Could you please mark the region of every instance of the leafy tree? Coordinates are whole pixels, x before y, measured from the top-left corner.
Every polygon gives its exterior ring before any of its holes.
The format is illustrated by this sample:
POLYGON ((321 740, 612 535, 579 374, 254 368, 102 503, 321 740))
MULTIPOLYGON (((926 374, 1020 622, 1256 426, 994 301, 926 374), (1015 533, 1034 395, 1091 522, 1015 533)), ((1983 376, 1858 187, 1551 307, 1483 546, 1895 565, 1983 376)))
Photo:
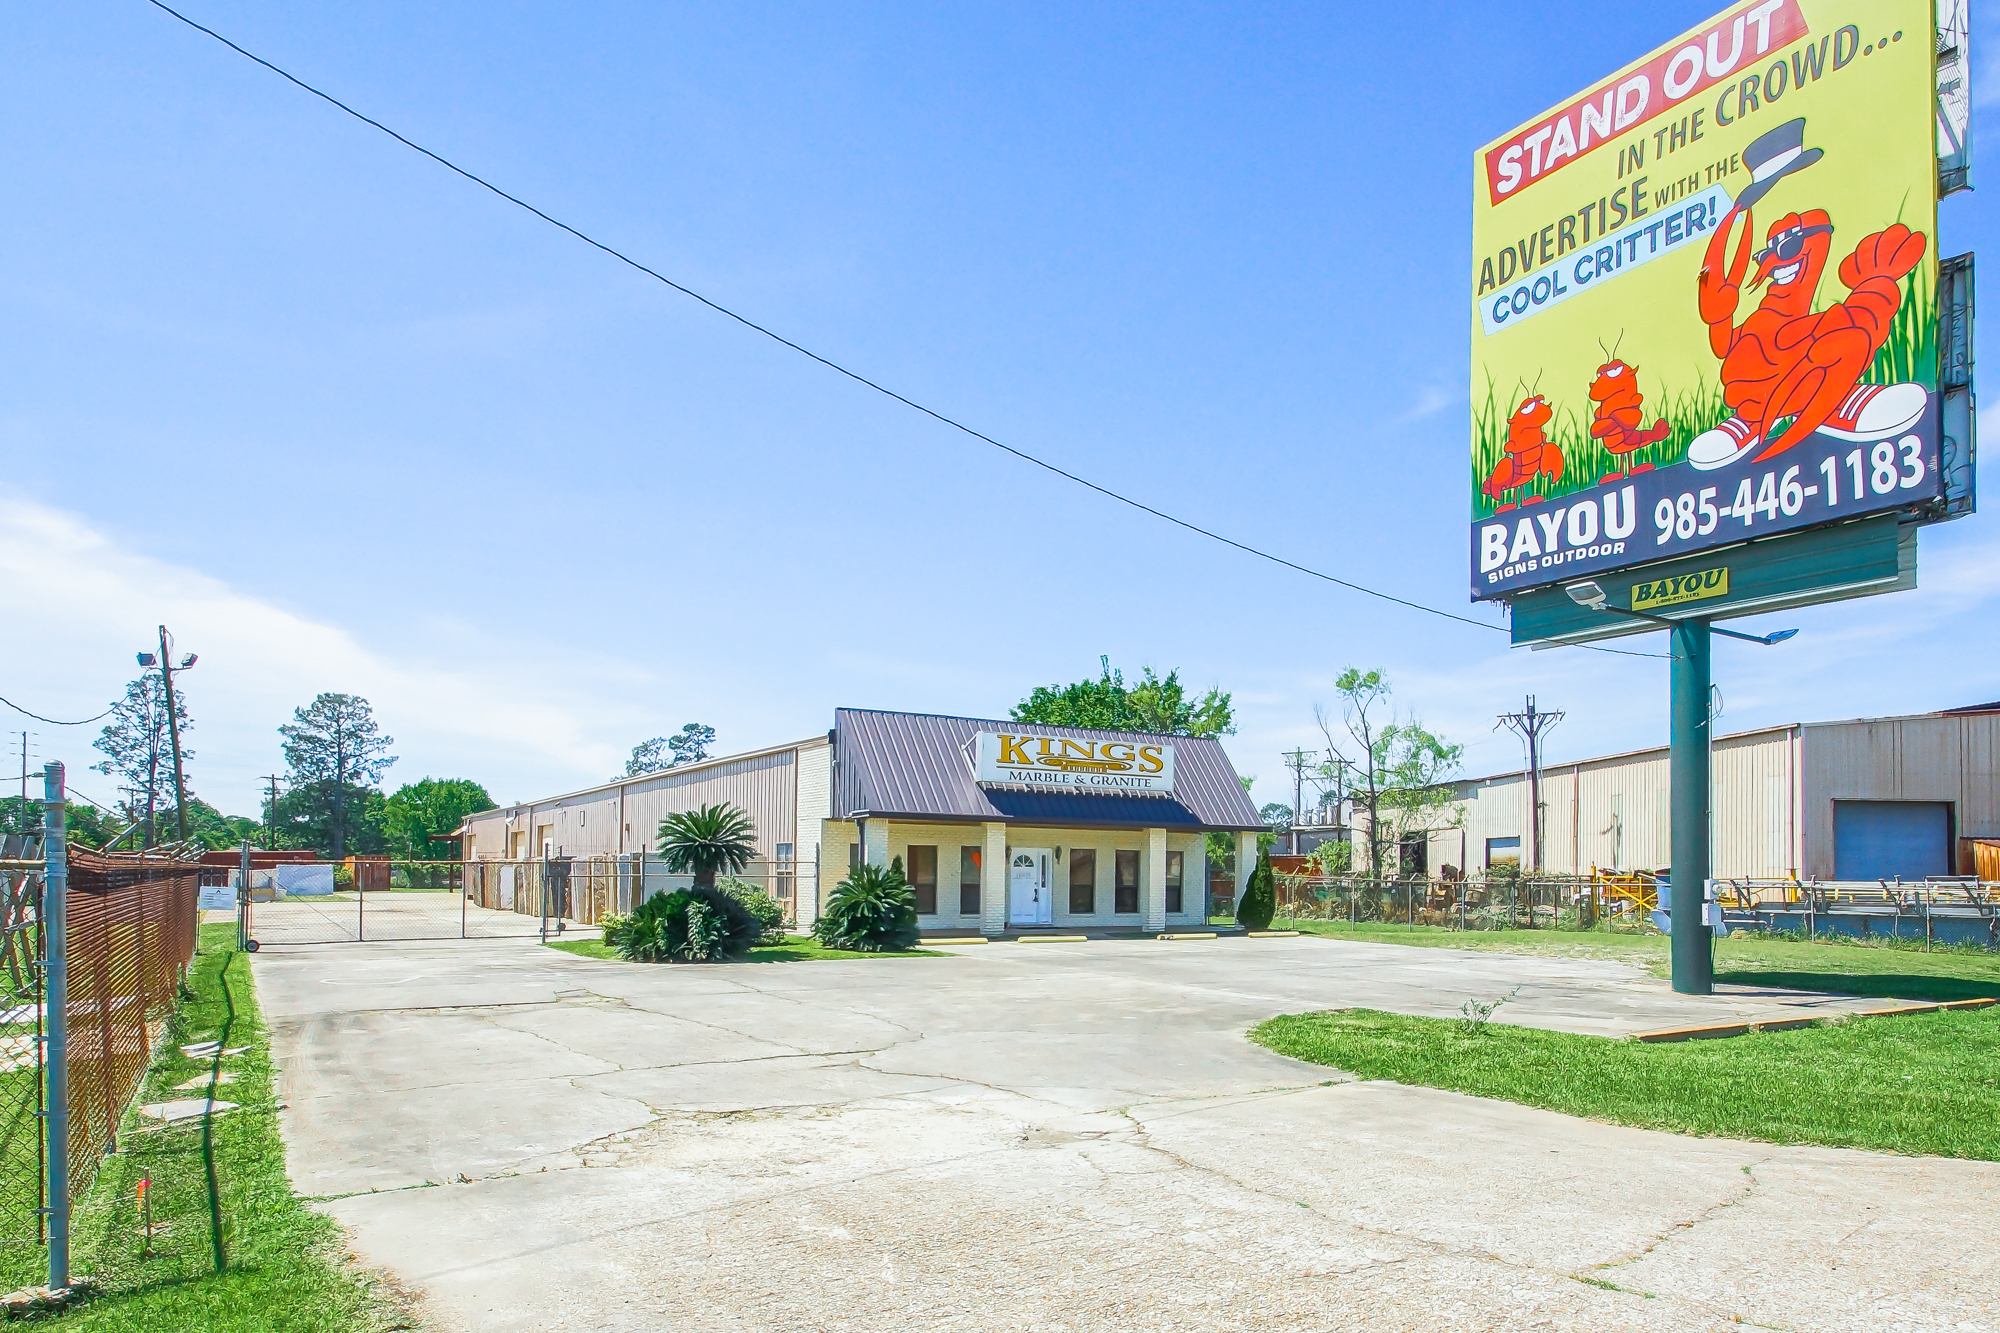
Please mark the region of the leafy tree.
POLYGON ((1446 743, 1412 718, 1400 721, 1388 701, 1392 688, 1379 671, 1364 672, 1350 666, 1334 683, 1341 698, 1342 739, 1336 738, 1333 722, 1323 707, 1314 711, 1331 753, 1352 770, 1349 793, 1367 813, 1368 874, 1381 878, 1385 849, 1399 847, 1406 838, 1438 828, 1457 827, 1463 820, 1463 806, 1454 801, 1448 784, 1462 761, 1463 746, 1446 743))
MULTIPOLYGON (((143 820, 145 846, 157 843, 157 813, 169 804, 173 788, 172 737, 163 681, 157 673, 148 673, 128 683, 125 696, 112 710, 111 719, 92 746, 108 757, 92 767, 97 771, 120 779, 134 793, 128 804, 135 819, 143 820)), ((176 694, 173 712, 183 735, 191 726, 184 694, 176 694)), ((183 764, 195 753, 183 745, 183 764)))
POLYGON ((887 869, 864 862, 853 867, 832 894, 814 926, 815 937, 827 948, 872 952, 907 949, 916 942, 919 932, 914 892, 907 883, 900 858, 895 858, 887 869))
POLYGON ((713 888, 720 870, 734 874, 745 868, 756 856, 755 825, 747 813, 732 805, 720 803, 670 815, 659 824, 657 848, 671 874, 693 873, 696 887, 713 888))
POLYGON ((714 728, 700 723, 687 723, 677 735, 667 740, 667 747, 673 756, 670 767, 677 767, 706 759, 708 755, 708 746, 713 743, 716 733, 714 728))
POLYGON ((1175 670, 1160 678, 1151 667, 1143 667, 1140 681, 1128 686, 1121 671, 1110 668, 1107 656, 1100 658, 1101 677, 1066 685, 1039 686, 1009 712, 1011 720, 1033 724, 1208 737, 1234 733, 1231 695, 1212 688, 1198 700, 1189 700, 1175 670))
POLYGON ((188 837, 211 851, 238 847, 245 841, 258 841, 262 835, 262 826, 258 820, 243 816, 226 816, 204 801, 190 797, 187 806, 188 837))
POLYGON ((1353 872, 1353 842, 1343 839, 1331 839, 1318 845, 1309 855, 1317 874, 1325 876, 1344 876, 1353 872))
POLYGON ((1294 821, 1294 813, 1291 805, 1273 802, 1265 805, 1260 809, 1260 814, 1266 824, 1275 832, 1281 833, 1289 831, 1294 821))
POLYGON ((1238 922, 1252 930, 1267 930, 1276 911, 1275 879, 1268 851, 1260 851, 1256 866, 1238 898, 1236 912, 1238 922))
MULTIPOLYGON (((86 803, 71 801, 66 804, 66 838, 70 843, 93 848, 99 847, 129 824, 86 803)), ((0 799, 0 834, 17 834, 40 837, 45 825, 45 810, 40 800, 31 796, 25 800, 17 795, 0 799)))
POLYGON ((653 737, 636 745, 627 761, 624 776, 631 777, 666 770, 708 758, 707 748, 715 739, 715 729, 700 723, 688 723, 673 737, 653 737))
POLYGON ((415 783, 406 784, 385 799, 382 811, 382 833, 393 856, 409 860, 430 860, 446 854, 449 849, 441 845, 436 836, 452 833, 469 814, 494 809, 497 804, 480 783, 465 779, 433 779, 426 777, 415 783))
POLYGON ((285 800, 300 800, 315 811, 323 808, 327 817, 328 849, 336 860, 348 852, 350 823, 348 803, 355 788, 373 789, 385 768, 397 761, 387 752, 394 739, 381 734, 367 699, 340 693, 322 693, 309 705, 295 710, 294 721, 277 729, 284 739, 283 752, 292 789, 285 800))
MULTIPOLYGON (((270 825, 274 847, 308 849, 335 856, 334 828, 335 802, 330 783, 316 783, 281 793, 271 812, 270 825)), ((378 789, 347 783, 340 795, 342 829, 339 856, 380 854, 389 848, 383 827, 386 799, 378 789)))
POLYGON ((624 777, 634 777, 667 769, 672 762, 667 750, 667 737, 655 737, 641 742, 633 748, 624 770, 624 777))

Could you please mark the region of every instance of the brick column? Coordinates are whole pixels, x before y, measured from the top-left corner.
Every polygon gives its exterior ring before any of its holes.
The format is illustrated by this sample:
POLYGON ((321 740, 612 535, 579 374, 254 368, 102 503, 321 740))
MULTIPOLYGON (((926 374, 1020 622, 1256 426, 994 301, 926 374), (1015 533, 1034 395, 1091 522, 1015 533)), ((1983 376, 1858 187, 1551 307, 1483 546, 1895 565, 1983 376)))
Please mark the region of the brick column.
POLYGON ((872 818, 864 821, 862 859, 866 864, 886 869, 890 863, 889 846, 889 829, 887 820, 872 818))
POLYGON ((1142 929, 1156 933, 1166 930, 1165 890, 1167 847, 1167 834, 1165 828, 1149 828, 1145 830, 1146 846, 1141 860, 1140 901, 1142 929))
POLYGON ((984 845, 981 860, 981 932, 989 936, 1001 935, 1005 930, 1008 910, 1008 850, 1007 827, 1006 823, 988 822, 983 825, 984 845))
POLYGON ((1258 835, 1253 831, 1239 832, 1236 860, 1235 901, 1240 904, 1250 875, 1257 865, 1258 853, 1258 835))

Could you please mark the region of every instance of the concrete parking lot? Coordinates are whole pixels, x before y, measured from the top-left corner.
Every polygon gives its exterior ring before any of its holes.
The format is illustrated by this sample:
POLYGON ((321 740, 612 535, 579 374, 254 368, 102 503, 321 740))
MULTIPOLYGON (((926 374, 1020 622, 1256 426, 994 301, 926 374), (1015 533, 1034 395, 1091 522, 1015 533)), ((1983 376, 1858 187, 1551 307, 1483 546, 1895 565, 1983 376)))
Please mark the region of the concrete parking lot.
POLYGON ((1745 991, 1694 1001, 1625 965, 1324 940, 973 945, 946 958, 647 968, 580 959, 521 940, 265 949, 253 969, 274 1037, 294 1182, 352 1229, 359 1254, 422 1291, 436 1326, 463 1330, 1336 1329, 2000 1328, 2000 1166, 1660 1135, 1424 1089, 1352 1081, 1250 1045, 1244 1031, 1272 1014, 1358 1005, 1437 1015, 1520 988, 1504 1018, 1606 1035, 1829 1003, 1785 993, 1745 991))

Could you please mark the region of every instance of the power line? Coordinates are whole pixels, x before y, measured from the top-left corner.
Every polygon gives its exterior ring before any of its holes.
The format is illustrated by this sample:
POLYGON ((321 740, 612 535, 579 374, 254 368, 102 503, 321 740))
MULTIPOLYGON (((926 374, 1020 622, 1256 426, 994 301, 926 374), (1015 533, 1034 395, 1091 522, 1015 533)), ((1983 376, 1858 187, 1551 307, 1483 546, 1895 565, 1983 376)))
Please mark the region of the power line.
POLYGON ((87 725, 108 716, 116 710, 116 705, 93 717, 74 722, 65 722, 47 718, 23 708, 4 698, 0 698, 0 703, 28 717, 49 725, 62 726, 78 726, 87 725))
MULTIPOLYGON (((811 350, 664 275, 419 144, 158 0, 147 0, 153 6, 415 152, 622 263, 730 319, 831 370, 966 435, 1117 502, 1247 554, 1337 586, 1424 613, 1489 630, 1505 632, 1501 626, 1417 603, 1311 568, 1215 532, 1089 480, 1034 455, 1004 443, 811 350)), ((1630 656, 1662 657, 1666 655, 1582 645, 1600 651, 1630 656)))

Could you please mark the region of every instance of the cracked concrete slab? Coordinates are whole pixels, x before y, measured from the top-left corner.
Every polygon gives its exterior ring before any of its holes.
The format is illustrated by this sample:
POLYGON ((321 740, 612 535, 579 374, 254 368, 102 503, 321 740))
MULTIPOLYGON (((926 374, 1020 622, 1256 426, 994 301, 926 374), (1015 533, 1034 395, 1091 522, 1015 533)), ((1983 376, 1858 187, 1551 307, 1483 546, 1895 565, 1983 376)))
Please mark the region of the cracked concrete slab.
POLYGON ((264 950, 252 964, 284 1072, 293 1178, 351 1228, 361 1255, 425 1290, 440 1326, 470 1330, 1443 1329, 2000 1328, 2000 1167, 1646 1133, 1438 1091, 1354 1081, 1250 1045, 1245 1029, 1274 1013, 1359 1005, 1449 1016, 1464 999, 1520 991, 1504 1012, 1515 1021, 1606 1033, 1840 1005, 1780 991, 1691 1000, 1621 964, 1335 943, 1329 940, 967 948, 959 958, 726 968, 634 967, 576 959, 523 942, 264 950))

